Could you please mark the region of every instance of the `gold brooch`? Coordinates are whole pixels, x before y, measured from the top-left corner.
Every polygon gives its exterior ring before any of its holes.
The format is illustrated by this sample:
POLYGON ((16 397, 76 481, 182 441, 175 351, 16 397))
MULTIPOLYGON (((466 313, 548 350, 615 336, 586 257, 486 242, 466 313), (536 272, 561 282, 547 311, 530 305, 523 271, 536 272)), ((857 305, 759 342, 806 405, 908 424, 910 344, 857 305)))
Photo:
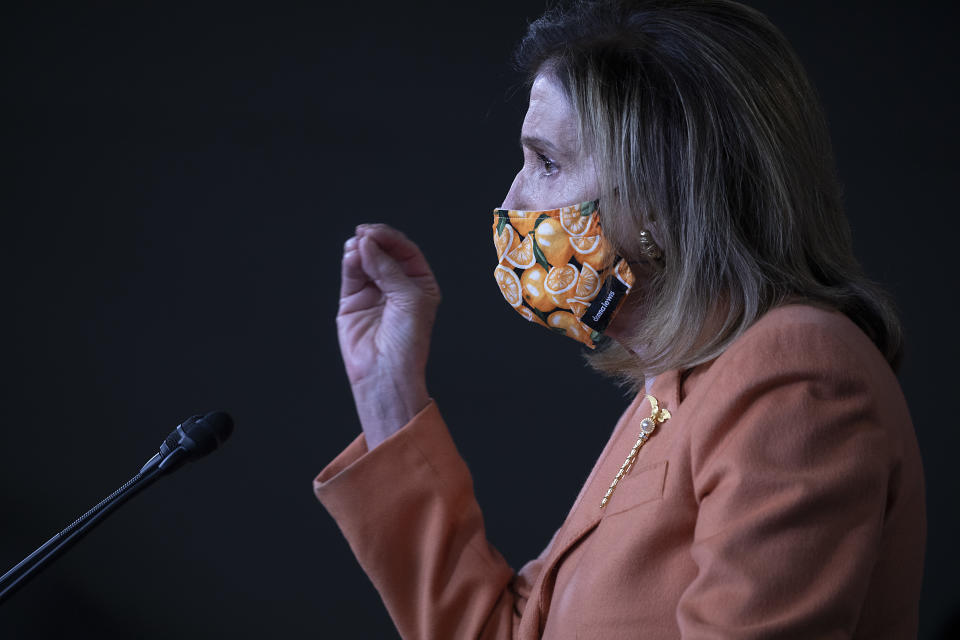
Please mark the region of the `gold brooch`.
POLYGON ((635 461, 639 450, 658 426, 670 418, 671 414, 668 410, 659 408, 658 401, 651 395, 646 395, 645 399, 650 403, 651 413, 649 417, 642 420, 640 424, 641 431, 636 442, 612 482, 600 504, 600 508, 604 508, 608 502, 617 485, 624 475, 629 472, 635 461))

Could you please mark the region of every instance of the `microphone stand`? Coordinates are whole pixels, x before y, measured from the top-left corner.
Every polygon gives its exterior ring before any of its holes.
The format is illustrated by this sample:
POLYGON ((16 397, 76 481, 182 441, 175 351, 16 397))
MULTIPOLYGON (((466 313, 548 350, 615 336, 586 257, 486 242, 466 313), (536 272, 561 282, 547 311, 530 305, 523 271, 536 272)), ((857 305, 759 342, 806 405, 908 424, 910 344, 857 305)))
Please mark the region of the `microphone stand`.
POLYGON ((0 579, 0 605, 28 581, 76 543, 117 508, 157 480, 161 475, 175 467, 186 456, 186 452, 182 447, 178 447, 167 455, 156 454, 137 474, 122 486, 45 543, 6 573, 0 579))

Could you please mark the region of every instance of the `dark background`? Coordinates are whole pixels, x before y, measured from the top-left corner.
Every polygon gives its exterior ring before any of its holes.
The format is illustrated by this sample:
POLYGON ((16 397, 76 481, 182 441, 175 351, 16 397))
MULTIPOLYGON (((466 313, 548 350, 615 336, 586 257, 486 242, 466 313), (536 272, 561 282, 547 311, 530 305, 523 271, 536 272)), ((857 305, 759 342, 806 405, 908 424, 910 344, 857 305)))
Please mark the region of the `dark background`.
MULTIPOLYGON (((472 471, 491 540, 516 568, 540 552, 561 522, 628 398, 580 364, 580 347, 512 316, 490 275, 495 259, 489 235, 489 211, 500 203, 521 160, 517 140, 526 98, 509 66, 511 50, 543 2, 348 3, 344 6, 206 5, 103 3, 4 5, 0 12, 3 53, 2 308, 2 432, 0 442, 0 573, 137 472, 181 418, 220 407, 234 414, 238 430, 222 451, 165 479, 126 506, 1 608, 0 637, 284 638, 396 637, 386 612, 333 522, 311 493, 311 478, 359 432, 334 333, 341 245, 359 221, 383 221, 400 227, 420 244, 434 267, 445 296, 435 331, 428 382, 472 471), (529 502, 525 486, 551 487, 529 502)), ((901 376, 925 459, 930 520, 920 637, 937 637, 960 606, 956 462, 960 446, 954 410, 957 349, 952 311, 957 290, 957 49, 950 3, 755 2, 791 39, 820 91, 830 122, 858 254, 869 274, 893 291, 905 321, 909 351, 901 376)))

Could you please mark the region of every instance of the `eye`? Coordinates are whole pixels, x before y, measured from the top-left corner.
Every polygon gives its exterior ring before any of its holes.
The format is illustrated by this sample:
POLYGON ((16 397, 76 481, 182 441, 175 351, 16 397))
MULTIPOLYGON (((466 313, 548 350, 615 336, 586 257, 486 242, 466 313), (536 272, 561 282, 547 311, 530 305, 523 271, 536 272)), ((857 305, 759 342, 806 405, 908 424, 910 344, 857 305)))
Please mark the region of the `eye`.
POLYGON ((537 157, 543 170, 543 174, 548 176, 553 174, 557 172, 557 167, 555 163, 547 157, 541 153, 537 153, 537 157))

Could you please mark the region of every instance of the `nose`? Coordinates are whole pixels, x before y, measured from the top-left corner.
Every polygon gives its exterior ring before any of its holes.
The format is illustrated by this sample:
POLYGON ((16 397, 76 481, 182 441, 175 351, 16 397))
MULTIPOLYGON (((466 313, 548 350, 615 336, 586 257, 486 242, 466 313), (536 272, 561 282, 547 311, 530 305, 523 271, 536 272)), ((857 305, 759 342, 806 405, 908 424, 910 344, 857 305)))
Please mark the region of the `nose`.
POLYGON ((501 206, 502 209, 519 210, 525 210, 525 204, 522 198, 522 170, 516 174, 516 175, 501 206))

